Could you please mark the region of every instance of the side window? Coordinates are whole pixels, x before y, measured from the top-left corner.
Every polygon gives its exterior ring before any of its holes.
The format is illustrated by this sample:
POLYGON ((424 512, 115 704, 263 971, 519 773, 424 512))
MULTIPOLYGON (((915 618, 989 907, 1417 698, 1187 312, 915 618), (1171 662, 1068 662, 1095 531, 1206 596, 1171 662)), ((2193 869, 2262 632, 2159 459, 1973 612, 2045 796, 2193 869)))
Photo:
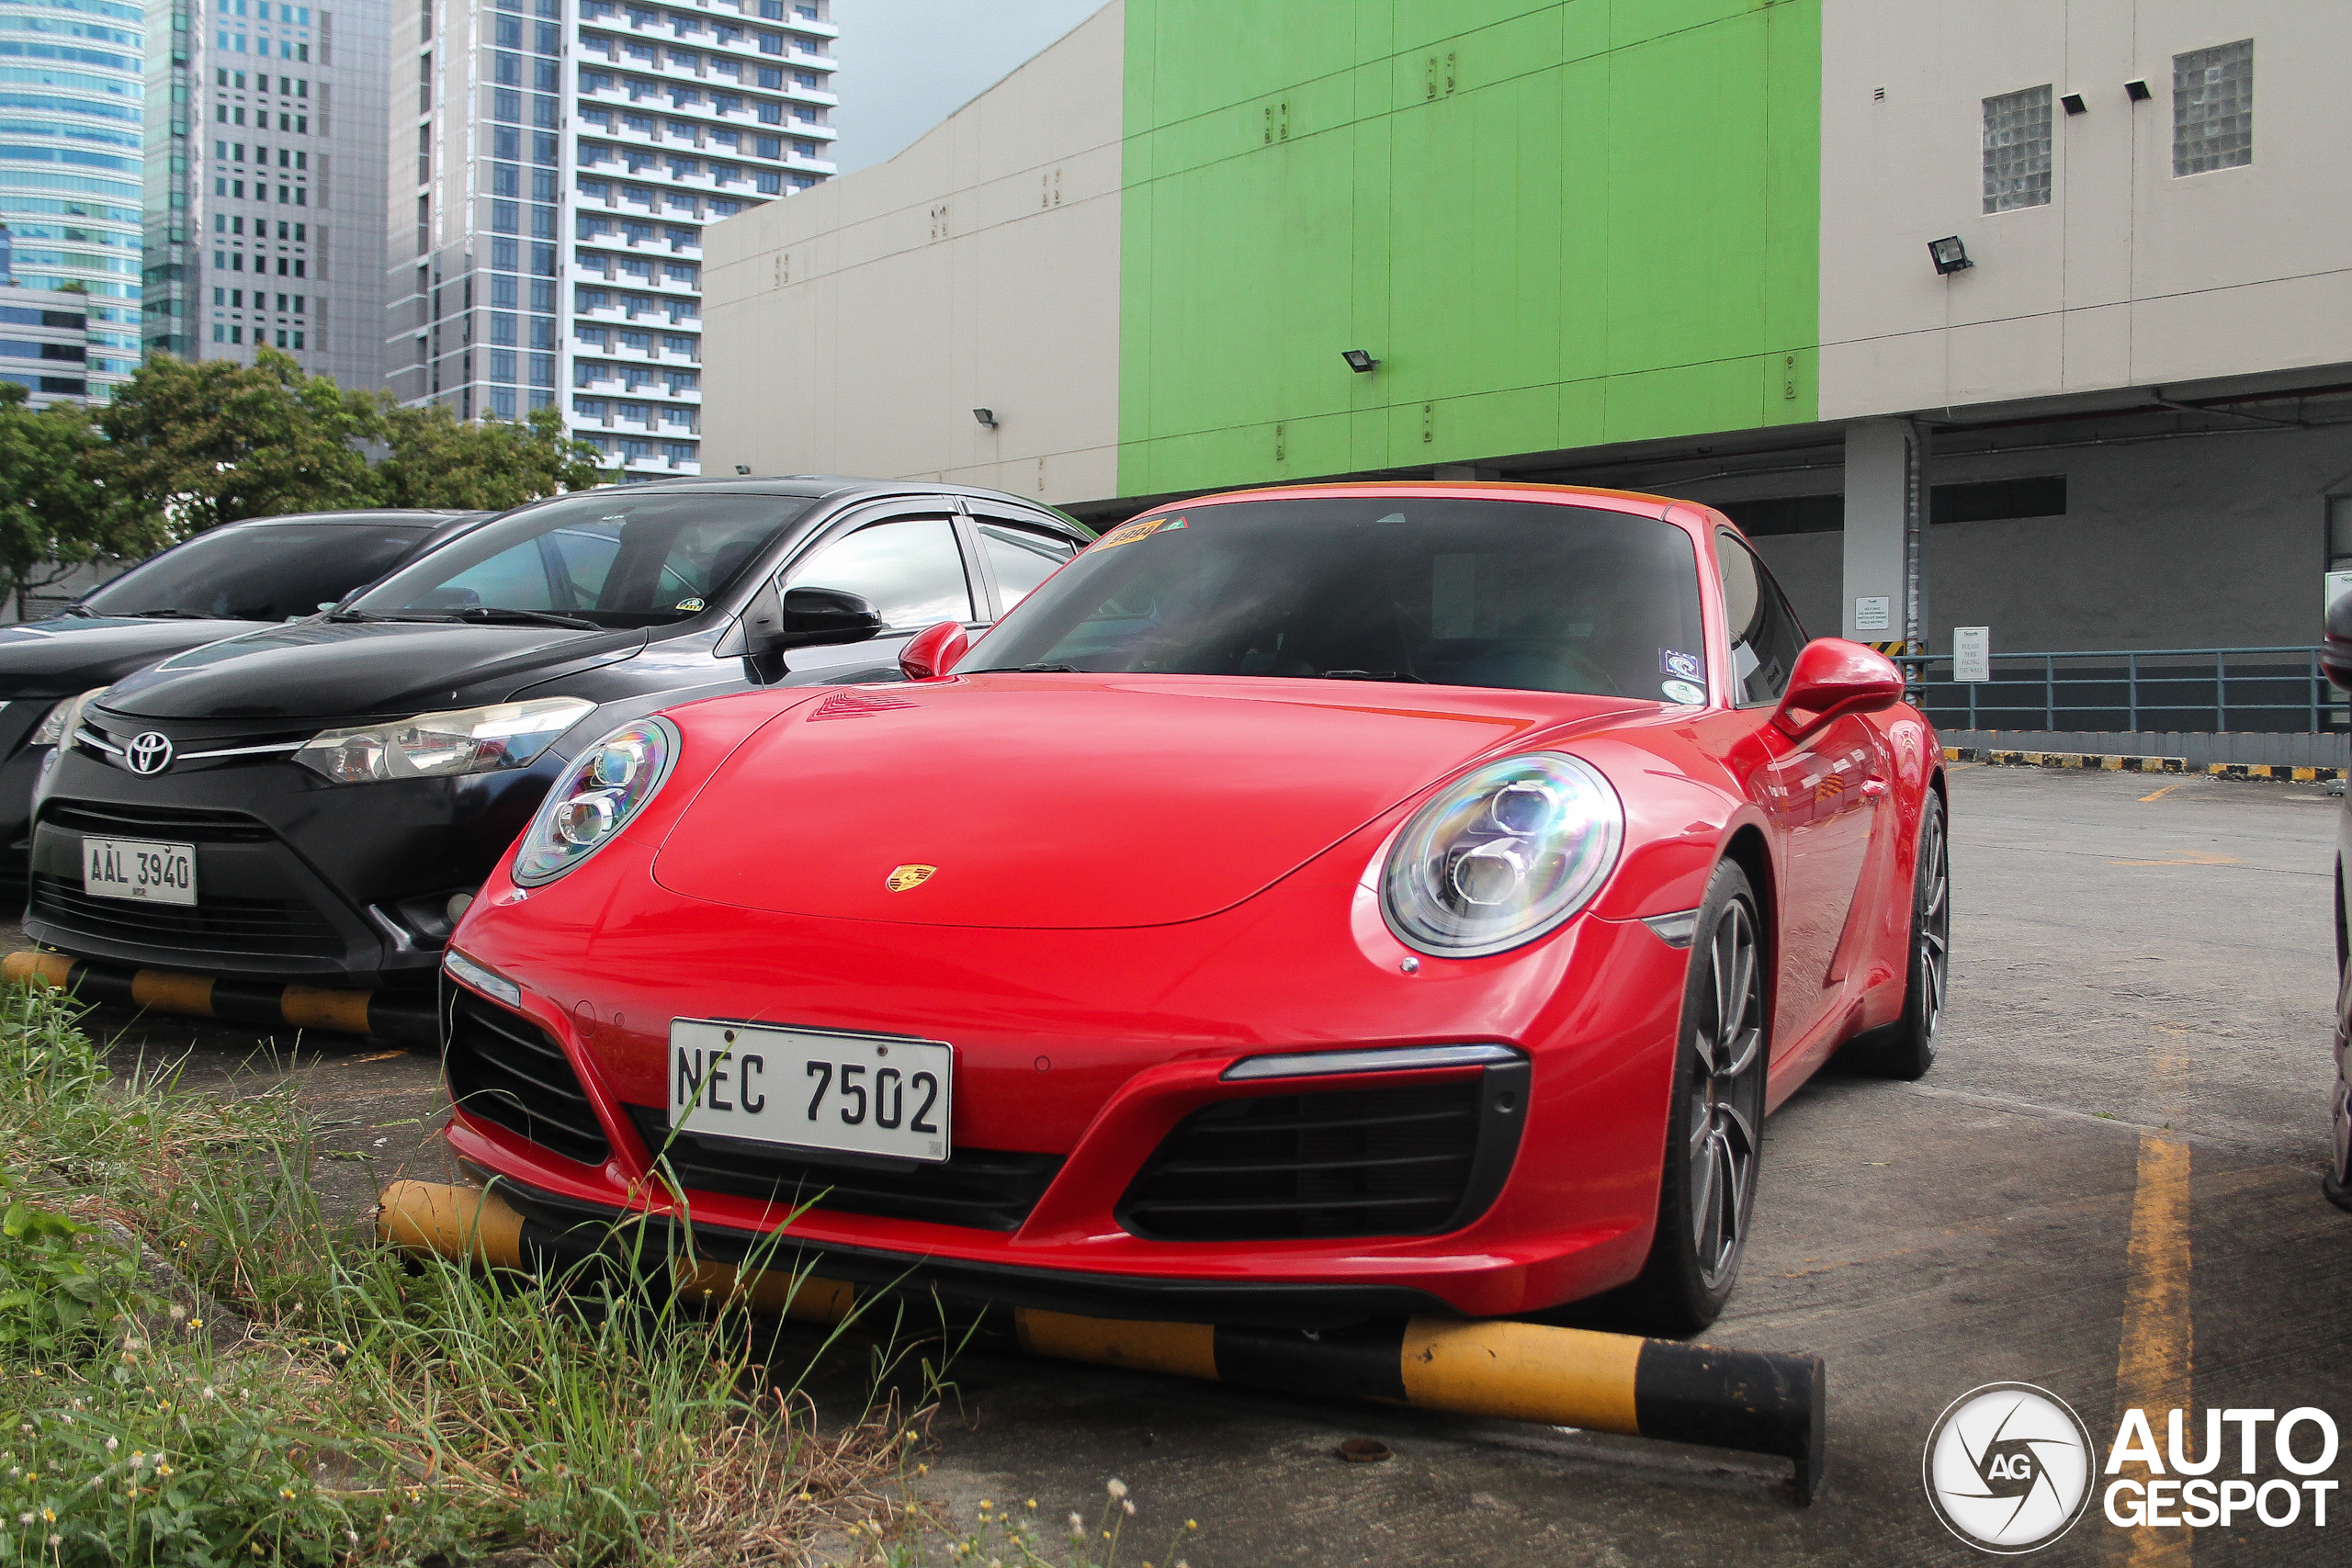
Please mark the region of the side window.
POLYGON ((1076 553, 1079 542, 1068 536, 1002 520, 976 516, 973 521, 994 577, 1001 604, 1001 613, 1010 610, 1076 553))
POLYGON ((1776 703, 1787 686, 1796 658, 1807 640, 1802 627, 1770 574, 1742 542, 1727 531, 1719 531, 1716 544, 1731 640, 1734 682, 1739 688, 1738 703, 1745 705, 1776 703))
POLYGON ((547 536, 547 542, 559 566, 570 601, 560 607, 570 610, 598 608, 601 592, 618 550, 617 530, 607 526, 593 525, 560 528, 547 536))
POLYGON ((944 620, 973 621, 976 617, 952 519, 939 516, 896 519, 870 524, 823 547, 793 569, 786 578, 787 586, 821 586, 855 592, 873 603, 889 628, 911 631, 944 620))

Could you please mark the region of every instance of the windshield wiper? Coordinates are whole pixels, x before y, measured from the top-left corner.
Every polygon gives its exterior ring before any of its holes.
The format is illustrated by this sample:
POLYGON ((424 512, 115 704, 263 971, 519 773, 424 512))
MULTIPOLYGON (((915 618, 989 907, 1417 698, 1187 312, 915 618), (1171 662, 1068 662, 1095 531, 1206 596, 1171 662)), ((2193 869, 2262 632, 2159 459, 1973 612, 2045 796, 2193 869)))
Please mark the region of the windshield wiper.
POLYGON ((1082 672, 1078 667, 1065 663, 1045 662, 1036 662, 1001 668, 999 672, 1082 672))
POLYGON ((597 624, 579 617, 526 609, 476 605, 456 611, 457 619, 479 623, 504 623, 545 625, 578 629, 603 630, 597 624))
POLYGON ((196 619, 243 618, 232 615, 228 616, 216 616, 203 613, 176 608, 164 608, 128 613, 134 618, 173 618, 196 619))
POLYGON ((448 622, 454 618, 448 615, 396 615, 365 611, 355 608, 328 613, 322 616, 325 621, 342 623, 365 622, 448 622))
POLYGON ((1393 671, 1377 671, 1351 669, 1336 669, 1320 671, 1320 678, 1375 682, 1411 682, 1423 683, 1419 676, 1393 671))
POLYGON ((97 618, 97 613, 79 604, 67 605, 61 613, 62 615, 97 618))

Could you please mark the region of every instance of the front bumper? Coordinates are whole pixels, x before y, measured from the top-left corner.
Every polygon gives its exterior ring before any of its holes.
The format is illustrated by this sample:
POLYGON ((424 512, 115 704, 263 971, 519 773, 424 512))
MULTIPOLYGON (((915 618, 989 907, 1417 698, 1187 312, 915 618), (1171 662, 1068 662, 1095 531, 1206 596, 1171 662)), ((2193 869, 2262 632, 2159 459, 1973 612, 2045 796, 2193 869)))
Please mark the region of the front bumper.
MULTIPOLYGON (((451 923, 445 911, 450 895, 478 888, 563 765, 551 755, 516 773, 334 786, 279 754, 180 763, 160 776, 141 777, 76 749, 62 750, 36 799, 29 855, 28 936, 72 955, 122 964, 269 981, 311 981, 368 987, 430 984, 451 923), (192 909, 90 897, 82 891, 85 836, 185 841, 195 845, 198 903, 192 909)), ((156 724, 184 752, 252 738, 254 727, 166 722, 156 724)))
MULTIPOLYGON (((1639 1270, 1654 1227, 1685 955, 1637 922, 1584 918, 1520 952, 1469 961, 1424 960, 1413 974, 1342 850, 1227 913, 1168 928, 1049 931, 910 927, 772 915, 677 898, 652 882, 643 849, 624 840, 526 901, 501 878, 459 931, 457 946, 524 988, 520 1010, 570 1066, 595 1125, 571 1156, 461 1104, 446 1135, 462 1161, 524 1189, 519 1204, 550 1213, 674 1213, 639 1128, 647 1107, 667 1107, 668 1026, 673 1016, 742 1018, 951 1042, 957 1053, 953 1134, 957 1151, 1033 1151, 1060 1161, 1014 1228, 1000 1230, 827 1207, 818 1192, 687 1190, 694 1225, 740 1239, 784 1230, 790 1244, 825 1256, 827 1274, 896 1276, 917 1261, 945 1291, 1118 1314, 1238 1312, 1270 1321, 1430 1308, 1488 1317, 1549 1307, 1620 1285, 1639 1270), (1272 1053, 1470 1042, 1512 1045, 1529 1058, 1523 1124, 1507 1181, 1476 1215, 1439 1235, 1153 1240, 1123 1224, 1121 1202, 1167 1139, 1196 1111, 1249 1095, 1296 1091, 1296 1079, 1239 1084, 1221 1077, 1239 1058, 1272 1053)), ((1335 1091, 1446 1078, 1442 1073, 1320 1080, 1335 1091)))

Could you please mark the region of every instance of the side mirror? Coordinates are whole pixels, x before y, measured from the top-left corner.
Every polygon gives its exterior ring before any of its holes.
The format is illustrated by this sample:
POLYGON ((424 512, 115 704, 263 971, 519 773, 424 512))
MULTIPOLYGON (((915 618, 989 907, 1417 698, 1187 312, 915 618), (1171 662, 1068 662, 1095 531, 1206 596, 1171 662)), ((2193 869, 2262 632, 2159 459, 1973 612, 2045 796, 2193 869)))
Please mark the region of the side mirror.
POLYGON ((909 682, 946 676, 969 649, 969 638, 963 626, 953 620, 933 625, 911 638, 900 650, 898 662, 902 674, 909 682))
POLYGON ((2337 596, 2329 607, 2325 618, 2325 635, 2320 657, 2321 667, 2329 680, 2338 687, 2352 689, 2352 592, 2337 596))
POLYGON ((745 615, 746 654, 756 658, 799 648, 849 644, 870 639, 883 628, 883 620, 870 601, 848 591, 813 586, 786 588, 778 607, 773 595, 765 593, 745 615))
POLYGON ((1827 637, 1812 640, 1800 652, 1782 698, 1770 722, 1792 740, 1802 740, 1840 716, 1883 710, 1905 699, 1906 683, 1900 669, 1890 659, 1857 642, 1827 637))

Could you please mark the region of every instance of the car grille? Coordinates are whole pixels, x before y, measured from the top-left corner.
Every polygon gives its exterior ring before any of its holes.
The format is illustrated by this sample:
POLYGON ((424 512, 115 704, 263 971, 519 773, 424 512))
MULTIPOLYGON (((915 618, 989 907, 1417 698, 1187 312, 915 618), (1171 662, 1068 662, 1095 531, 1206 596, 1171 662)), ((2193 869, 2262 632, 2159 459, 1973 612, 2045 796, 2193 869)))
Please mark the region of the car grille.
POLYGON ((162 835, 182 841, 215 843, 251 843, 270 841, 274 834, 262 821, 237 811, 58 799, 42 808, 41 822, 67 830, 107 836, 153 837, 162 835))
POLYGON ((1007 1232, 1019 1229, 1064 1162, 1059 1155, 958 1147, 946 1162, 894 1169, 817 1164, 786 1155, 765 1155, 742 1140, 701 1138, 690 1134, 671 1134, 666 1111, 632 1105, 627 1109, 648 1148, 663 1156, 685 1189, 842 1212, 1007 1232))
POLYGON ((466 1112, 505 1128, 563 1156, 588 1165, 602 1165, 609 1156, 608 1139, 561 1044, 535 1022, 454 986, 445 1056, 452 1097, 466 1112))
POLYGON ((1483 1078, 1455 1078, 1390 1088, 1267 1096, 1227 1100, 1194 1111, 1165 1138, 1118 1206, 1119 1222, 1133 1234, 1161 1240, 1232 1241, 1431 1234, 1464 1224, 1481 1150, 1483 1078))
POLYGON ((194 907, 89 897, 74 881, 40 873, 31 878, 29 913, 64 931, 141 946, 163 946, 239 954, 339 956, 345 947, 335 931, 307 901, 206 896, 194 907))

